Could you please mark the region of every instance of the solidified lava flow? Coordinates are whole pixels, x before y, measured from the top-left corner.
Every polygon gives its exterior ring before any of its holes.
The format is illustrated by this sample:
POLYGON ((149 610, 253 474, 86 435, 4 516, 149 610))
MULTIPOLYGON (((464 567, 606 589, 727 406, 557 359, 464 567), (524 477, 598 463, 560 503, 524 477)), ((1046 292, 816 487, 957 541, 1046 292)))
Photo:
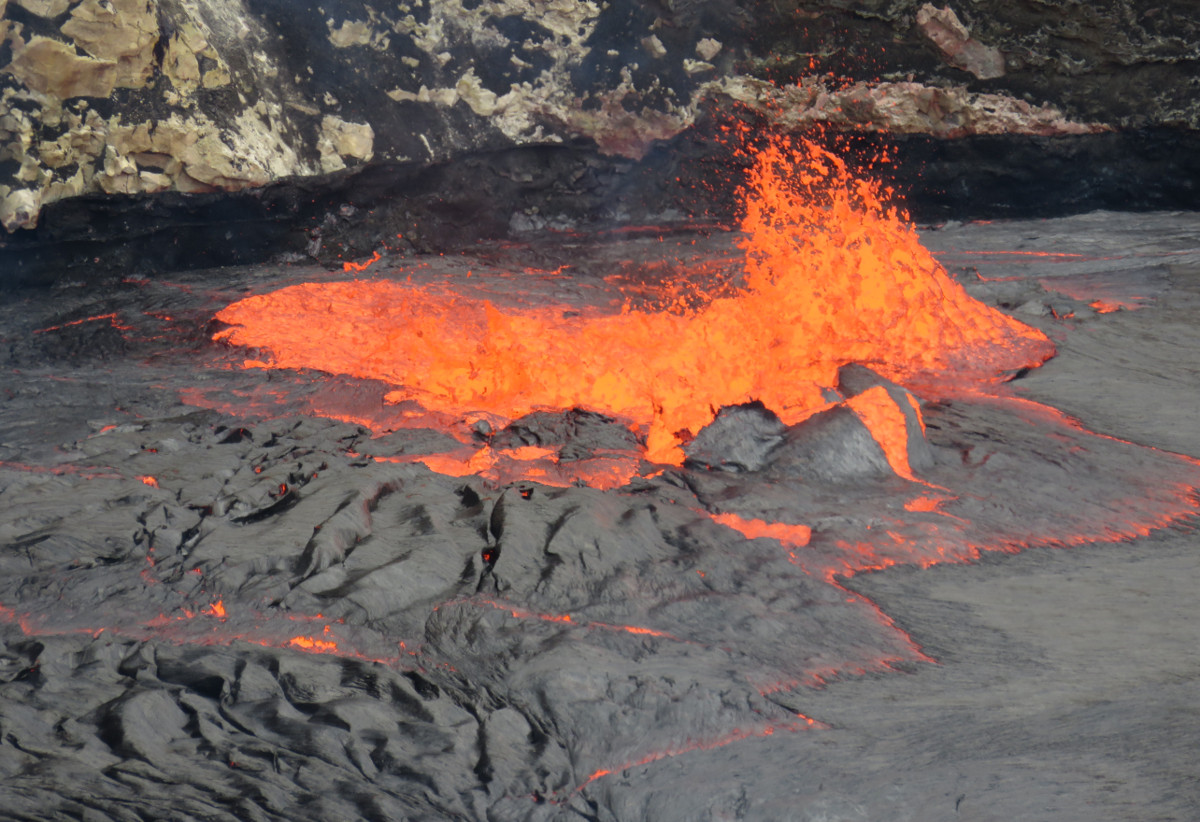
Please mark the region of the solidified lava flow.
MULTIPOLYGON (((1134 539, 1197 515, 1200 463, 1086 431, 1076 419, 987 383, 999 372, 1037 363, 1051 352, 1046 338, 968 299, 868 185, 853 181, 837 159, 804 143, 763 151, 747 194, 740 276, 731 276, 728 238, 706 238, 699 267, 627 265, 635 286, 670 270, 658 309, 547 304, 524 310, 470 298, 495 284, 409 285, 376 259, 364 281, 290 288, 227 308, 231 342, 266 348, 271 367, 307 367, 375 378, 175 368, 179 360, 115 362, 111 393, 84 378, 91 361, 68 373, 13 373, 6 423, 53 409, 51 395, 88 409, 89 433, 54 452, 0 443, 0 692, 5 778, 29 818, 78 816, 75 807, 129 809, 127 773, 171 788, 141 793, 143 817, 209 816, 222 796, 250 797, 222 818, 620 819, 699 819, 713 807, 708 767, 747 775, 769 760, 801 773, 845 734, 801 739, 848 716, 814 700, 810 687, 935 661, 902 626, 845 579, 889 566, 969 561, 984 552, 1134 539), (693 431, 683 471, 645 465, 634 427, 667 457, 693 431), (639 785, 664 786, 680 809, 648 812, 626 799, 639 785), (692 301, 695 272, 710 276, 703 302, 692 301), (405 403, 388 412, 379 401, 390 389, 405 403)), ((62 343, 116 316, 141 331, 136 310, 39 320, 37 338, 62 343)), ((212 300, 263 278, 257 269, 178 306, 207 321, 212 300)), ((537 301, 539 271, 521 266, 521 298, 537 301)), ((602 249, 627 258, 653 246, 645 239, 602 249)), ((1153 310, 1090 322, 1151 321, 1153 310)), ((578 297, 577 276, 547 286, 578 297)), ((809 802, 800 788, 780 801, 809 802)))
POLYGON ((233 326, 215 335, 233 344, 269 350, 271 361, 246 361, 246 367, 307 368, 384 381, 397 387, 388 400, 415 400, 427 409, 457 415, 485 412, 510 420, 539 409, 582 408, 624 418, 646 434, 646 456, 653 461, 680 463, 680 443, 711 421, 716 408, 759 399, 790 425, 827 406, 822 390, 836 384, 838 367, 857 361, 898 382, 931 385, 945 379, 990 379, 1001 372, 1038 365, 1054 353, 1047 337, 970 298, 922 245, 912 227, 883 204, 876 185, 853 177, 842 160, 811 143, 776 141, 758 153, 744 196, 745 283, 733 296, 716 296, 692 310, 598 309, 548 305, 518 310, 425 287, 382 279, 295 285, 228 305, 216 317, 233 326))

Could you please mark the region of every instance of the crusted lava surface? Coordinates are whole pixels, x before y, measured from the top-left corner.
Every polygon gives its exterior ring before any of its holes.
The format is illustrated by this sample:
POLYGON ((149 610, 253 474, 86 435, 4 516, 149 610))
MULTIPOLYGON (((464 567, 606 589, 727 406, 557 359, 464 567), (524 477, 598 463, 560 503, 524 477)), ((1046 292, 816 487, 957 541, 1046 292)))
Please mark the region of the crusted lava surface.
MULTIPOLYGON (((734 237, 723 231, 628 232, 480 247, 460 256, 378 263, 356 275, 297 265, 231 269, 14 293, 0 311, 5 378, 0 394, 0 771, 6 819, 682 819, 952 818, 988 767, 963 746, 952 778, 921 777, 922 757, 894 751, 858 761, 855 683, 872 683, 874 705, 898 682, 934 681, 952 670, 961 700, 971 701, 979 662, 957 660, 952 642, 893 590, 883 608, 858 587, 864 572, 958 564, 964 575, 1004 572, 987 552, 1109 544, 1135 553, 1158 533, 1182 533, 1194 514, 1200 477, 1196 442, 1133 414, 1099 354, 1119 350, 1130 374, 1151 355, 1145 328, 1175 329, 1158 343, 1179 346, 1198 303, 1194 216, 1146 215, 1124 234, 1127 216, 1101 214, 1056 221, 942 227, 925 238, 969 294, 1041 328, 1063 349, 1057 359, 1004 385, 908 390, 859 365, 841 369, 840 405, 790 426, 760 403, 729 406, 685 444, 682 465, 652 464, 636 425, 587 409, 538 410, 515 420, 456 417, 386 400, 386 383, 310 370, 241 368, 258 354, 220 342, 216 312, 238 299, 293 284, 361 277, 448 284, 512 303, 565 303, 582 309, 653 297, 681 270, 713 282, 735 266, 734 237), (853 409, 872 390, 907 406, 907 467, 899 468, 853 409), (1083 380, 1116 393, 1095 435, 1076 420, 1093 410, 1083 380)), ((1052 772, 999 795, 998 818, 1032 818, 1040 798, 1066 789, 1105 813, 1153 792, 1155 775, 1131 773, 1112 791, 1052 772)), ((944 737, 920 739, 929 751, 984 725, 985 703, 956 730, 937 724, 938 706, 898 701, 895 710, 925 717, 944 737)), ((1196 789, 1173 786, 1160 818, 1199 807, 1196 789)), ((1191 393, 1163 365, 1166 410, 1191 393)), ((980 629, 960 642, 990 642, 1015 658, 1025 651, 980 629)), ((1001 731, 1015 773, 1029 745, 1001 731)), ((1002 742, 990 741, 989 758, 1003 762, 1002 742)))

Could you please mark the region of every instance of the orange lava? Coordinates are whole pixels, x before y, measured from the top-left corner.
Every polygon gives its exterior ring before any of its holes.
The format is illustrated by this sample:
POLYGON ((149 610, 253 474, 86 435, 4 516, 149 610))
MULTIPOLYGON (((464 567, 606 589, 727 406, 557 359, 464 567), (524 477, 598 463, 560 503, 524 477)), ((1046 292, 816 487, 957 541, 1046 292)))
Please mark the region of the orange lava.
POLYGON ((614 768, 600 768, 591 773, 575 791, 582 790, 597 780, 617 772, 651 764, 660 760, 675 757, 696 751, 714 750, 738 742, 754 738, 766 738, 774 735, 776 731, 794 732, 807 729, 825 728, 825 725, 803 714, 795 713, 795 720, 764 724, 750 728, 736 728, 722 735, 709 738, 689 739, 677 745, 661 750, 651 752, 614 768))
POLYGON ((1116 282, 1109 282, 1090 280, 1074 280, 1070 278, 1042 278, 1037 282, 1049 291, 1054 291, 1076 300, 1086 302, 1096 313, 1107 314, 1122 310, 1134 311, 1143 308, 1153 300, 1153 296, 1130 293, 1116 282))
POLYGON ((685 641, 671 634, 657 630, 639 626, 615 624, 589 621, 579 621, 574 619, 568 614, 551 614, 535 612, 492 600, 481 598, 477 598, 469 601, 475 604, 482 605, 506 612, 518 619, 533 619, 546 622, 563 623, 641 636, 649 636, 678 641, 685 641))
POLYGON ((710 422, 715 408, 759 399, 791 424, 825 406, 820 388, 834 385, 839 365, 861 362, 897 381, 927 384, 944 375, 988 380, 1001 371, 1040 364, 1054 352, 1047 337, 970 298, 920 243, 914 230, 894 211, 884 208, 875 185, 854 178, 840 159, 813 144, 776 142, 759 153, 744 196, 745 280, 741 290, 688 311, 572 309, 557 305, 516 309, 385 279, 296 285, 233 303, 216 316, 232 326, 215 336, 233 344, 270 350, 271 361, 247 361, 247 367, 308 368, 385 381, 398 387, 389 401, 416 400, 427 409, 461 415, 481 411, 511 420, 538 409, 584 408, 628 419, 645 431, 648 459, 679 464, 681 438, 710 422))
POLYGON ((348 262, 343 262, 343 271, 348 272, 361 272, 367 269, 381 258, 380 252, 376 251, 371 258, 362 263, 348 262))
MULTIPOLYGON (((891 468, 898 476, 915 481, 909 462, 908 453, 909 434, 907 421, 902 409, 883 386, 875 386, 848 400, 847 404, 863 423, 883 450, 891 468)), ((922 419, 919 408, 914 403, 913 407, 918 420, 922 419)))
POLYGON ((791 548, 806 546, 811 538, 812 531, 809 526, 797 524, 771 523, 757 519, 745 519, 733 513, 712 514, 713 521, 738 531, 749 539, 762 538, 772 538, 791 548))
POLYGON ((298 648, 303 650, 321 653, 338 653, 338 647, 336 643, 307 636, 297 636, 290 639, 287 643, 288 646, 298 648))
POLYGON ((35 329, 33 333, 44 333, 58 330, 91 322, 107 320, 114 329, 126 331, 133 329, 130 326, 121 324, 118 314, 114 312, 101 315, 90 316, 85 318, 43 328, 35 329))
POLYGON ((520 480, 527 480, 554 487, 570 487, 581 484, 601 490, 611 490, 625 486, 638 472, 639 460, 627 453, 614 452, 597 454, 587 459, 560 462, 556 449, 532 446, 509 449, 494 449, 488 446, 477 449, 466 446, 453 451, 424 455, 398 456, 378 456, 371 458, 379 462, 421 463, 436 473, 454 477, 477 476, 501 485, 520 480))
POLYGON ((1131 310, 1135 310, 1142 307, 1141 303, 1134 300, 1096 300, 1088 304, 1097 312, 1103 314, 1112 313, 1122 309, 1131 310))

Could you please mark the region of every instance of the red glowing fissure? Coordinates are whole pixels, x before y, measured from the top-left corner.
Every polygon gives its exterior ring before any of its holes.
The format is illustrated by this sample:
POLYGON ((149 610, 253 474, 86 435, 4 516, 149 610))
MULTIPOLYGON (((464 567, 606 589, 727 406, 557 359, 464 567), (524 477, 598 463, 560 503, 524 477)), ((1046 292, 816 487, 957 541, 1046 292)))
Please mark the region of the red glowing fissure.
POLYGON ((764 724, 758 727, 738 728, 710 738, 692 739, 671 747, 646 754, 637 759, 612 768, 600 768, 591 773, 584 782, 575 789, 577 793, 592 783, 615 773, 651 764, 660 760, 698 751, 713 750, 750 739, 770 737, 777 732, 793 732, 801 730, 824 728, 829 727, 803 714, 796 713, 796 720, 764 724))
POLYGON ((160 614, 148 620, 121 623, 117 622, 97 628, 91 622, 71 628, 60 622, 45 625, 42 618, 0 605, 0 620, 17 625, 28 636, 74 634, 97 636, 105 634, 139 640, 151 636, 162 640, 184 644, 226 646, 240 641, 272 648, 287 648, 315 654, 327 654, 404 669, 408 658, 418 655, 403 642, 381 642, 393 646, 399 653, 386 655, 363 651, 362 642, 347 634, 340 622, 329 622, 320 615, 271 615, 242 608, 236 615, 231 613, 221 598, 199 607, 181 607, 174 615, 160 614), (309 630, 298 634, 290 624, 298 621, 323 625, 318 635, 309 630), (216 624, 236 627, 217 631, 216 624))
POLYGON ((576 625, 584 628, 627 633, 632 635, 656 637, 681 642, 688 642, 669 633, 641 626, 613 624, 595 621, 580 621, 573 618, 568 614, 551 614, 535 612, 497 601, 478 597, 446 604, 472 604, 484 606, 507 612, 517 619, 532 619, 548 622, 576 625))
POLYGON ((70 327, 81 325, 86 323, 107 320, 112 327, 118 330, 125 331, 133 330, 131 326, 125 325, 119 321, 117 312, 107 313, 107 314, 92 316, 60 324, 37 329, 32 332, 36 334, 59 330, 70 327))

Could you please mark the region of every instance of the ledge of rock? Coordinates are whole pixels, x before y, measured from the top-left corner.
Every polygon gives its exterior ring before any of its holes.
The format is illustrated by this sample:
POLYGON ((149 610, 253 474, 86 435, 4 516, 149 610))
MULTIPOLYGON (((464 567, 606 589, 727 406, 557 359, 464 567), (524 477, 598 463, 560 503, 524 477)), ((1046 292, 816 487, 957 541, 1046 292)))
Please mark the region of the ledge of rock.
MULTIPOLYGON (((101 219, 74 233, 55 214, 160 212, 163 218, 142 231, 130 221, 129 235, 159 230, 177 204, 185 212, 208 208, 203 196, 288 189, 240 201, 291 239, 272 253, 317 253, 347 202, 357 210, 380 181, 345 182, 366 175, 402 185, 393 194, 419 199, 432 193, 421 184, 465 176, 487 156, 506 166, 522 196, 486 226, 536 223, 586 176, 599 200, 610 200, 636 166, 646 185, 668 182, 692 155, 729 165, 718 123, 737 116, 758 127, 962 141, 991 137, 1067 140, 1083 162, 1095 164, 1099 136, 1115 132, 1188 145, 1200 131, 1200 24, 1184 0, 1147 5, 1125 0, 1062 6, 981 1, 940 6, 908 0, 843 2, 698 0, 690 3, 578 2, 563 0, 418 0, 379 7, 354 0, 0 0, 0 252, 29 274, 52 257, 48 244, 99 242, 122 233, 101 219), (308 207, 277 208, 282 200, 300 201, 308 191, 308 207), (163 195, 200 197, 143 204, 163 195), (108 201, 136 197, 136 207, 108 201)), ((941 147, 911 152, 915 165, 896 169, 900 182, 926 173, 929 156, 961 155, 954 179, 966 177, 980 212, 1004 203, 994 181, 995 158, 981 176, 978 153, 941 147)), ((719 191, 713 203, 696 204, 696 195, 667 197, 658 213, 617 209, 604 216, 618 221, 721 209, 719 191)), ((414 235, 438 235, 436 215, 408 207, 414 235)), ((1177 182, 1161 204, 1148 196, 1145 207, 1186 205, 1194 192, 1177 182)), ((1131 189, 1162 163, 1121 170, 1131 189)), ((1062 195, 1064 210, 1089 200, 1077 188, 1062 195)), ((913 187, 916 211, 938 181, 913 187)), ((326 256, 357 250, 356 244, 339 243, 326 256)))

